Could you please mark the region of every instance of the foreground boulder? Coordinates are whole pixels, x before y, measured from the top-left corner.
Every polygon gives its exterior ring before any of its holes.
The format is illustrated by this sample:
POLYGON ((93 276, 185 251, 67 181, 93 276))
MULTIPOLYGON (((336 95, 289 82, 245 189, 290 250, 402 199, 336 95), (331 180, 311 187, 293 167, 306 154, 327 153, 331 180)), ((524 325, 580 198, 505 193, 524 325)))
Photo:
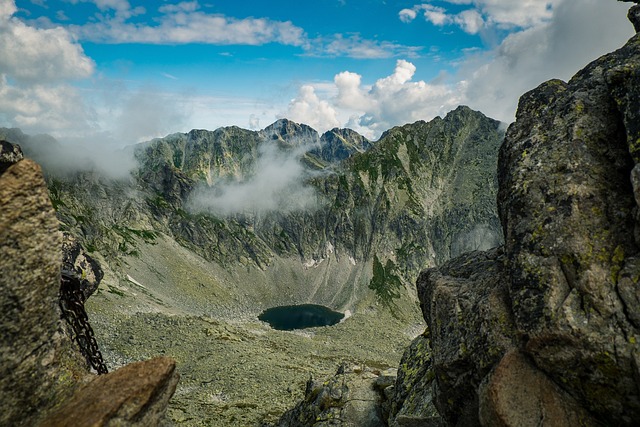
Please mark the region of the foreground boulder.
MULTIPOLYGON (((505 247, 486 252, 474 252, 422 273, 417 282, 423 314, 427 323, 431 349, 426 362, 424 355, 407 361, 407 370, 419 367, 424 373, 423 380, 412 391, 414 399, 432 401, 445 425, 525 426, 530 425, 635 425, 640 417, 640 211, 640 36, 636 35, 622 48, 591 63, 567 83, 557 80, 547 82, 521 97, 515 123, 509 127, 500 154, 498 207, 505 238, 505 247)), ((390 421, 397 425, 407 411, 399 391, 406 387, 399 375, 390 421)), ((425 421, 434 415, 416 413, 425 421)))
MULTIPOLYGON (((60 298, 63 238, 40 167, 31 160, 23 159, 19 147, 2 141, 0 146, 0 287, 0 394, 2 401, 0 408, 0 425, 22 426, 43 425, 156 425, 163 416, 169 397, 173 394, 178 378, 173 359, 162 358, 127 366, 107 375, 97 376, 91 372, 85 356, 72 338, 71 328, 61 319, 60 298)), ((65 257, 71 269, 88 278, 91 286, 98 285, 102 271, 69 240, 65 257)), ((92 289, 83 290, 88 295, 92 289)))

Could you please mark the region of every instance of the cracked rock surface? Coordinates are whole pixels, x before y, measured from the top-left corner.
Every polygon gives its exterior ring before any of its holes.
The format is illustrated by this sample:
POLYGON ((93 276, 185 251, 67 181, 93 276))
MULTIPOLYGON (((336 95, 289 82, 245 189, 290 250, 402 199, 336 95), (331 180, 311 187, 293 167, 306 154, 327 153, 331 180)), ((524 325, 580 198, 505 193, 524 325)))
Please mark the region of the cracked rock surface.
MULTIPOLYGON (((417 283, 423 314, 428 326, 429 351, 415 352, 401 367, 400 372, 422 371, 422 381, 414 382, 410 404, 425 409, 432 402, 445 425, 493 425, 508 426, 539 425, 635 425, 640 417, 640 221, 640 35, 633 36, 624 47, 589 64, 568 82, 552 80, 521 96, 516 119, 508 130, 500 152, 498 168, 499 185, 498 206, 506 245, 493 251, 469 253, 421 274, 417 283)), ((391 418, 408 412, 401 393, 411 375, 399 375, 391 418)), ((427 422, 428 413, 417 411, 412 414, 427 422)))

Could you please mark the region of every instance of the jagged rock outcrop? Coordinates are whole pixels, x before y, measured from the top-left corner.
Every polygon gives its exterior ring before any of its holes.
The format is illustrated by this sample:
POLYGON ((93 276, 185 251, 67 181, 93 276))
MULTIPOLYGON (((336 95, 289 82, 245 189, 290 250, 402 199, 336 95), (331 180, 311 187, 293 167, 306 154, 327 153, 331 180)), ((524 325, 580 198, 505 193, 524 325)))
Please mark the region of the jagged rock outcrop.
POLYGON ((295 407, 284 414, 276 425, 278 427, 288 427, 307 426, 319 427, 333 425, 348 427, 381 427, 386 425, 381 409, 387 399, 385 392, 395 381, 395 372, 378 372, 366 367, 358 366, 347 368, 341 365, 336 375, 321 383, 310 379, 307 383, 304 400, 295 407))
MULTIPOLYGON (((61 269, 63 265, 63 238, 41 169, 34 161, 21 158, 20 148, 3 141, 1 145, 0 158, 0 274, 0 392, 2 398, 0 425, 105 425, 111 423, 153 425, 159 421, 173 392, 177 378, 174 360, 163 359, 121 369, 100 377, 91 374, 85 358, 70 336, 70 328, 62 320, 60 306, 61 269), (53 410, 60 410, 58 419, 48 419, 53 410), (102 418, 81 418, 85 412, 102 418), (75 424, 74 419, 83 421, 75 424)), ((101 274, 100 267, 83 254, 76 241, 67 240, 65 257, 71 269, 78 269, 87 281, 97 285, 101 274)), ((87 297, 92 289, 85 289, 87 297)))
MULTIPOLYGON (((527 425, 635 425, 640 417, 640 272, 639 252, 640 118, 640 35, 634 36, 624 47, 591 63, 566 83, 554 79, 521 96, 515 123, 510 126, 500 151, 498 207, 505 237, 505 247, 483 253, 470 253, 420 275, 417 284, 432 349, 426 376, 432 380, 420 385, 424 398, 431 398, 446 425, 522 426, 527 425)), ((422 358, 409 363, 409 367, 426 361, 422 358)))
POLYGON ((335 128, 324 133, 320 139, 320 148, 310 151, 311 154, 328 163, 338 162, 346 159, 357 153, 361 153, 366 151, 373 146, 373 143, 363 136, 350 129, 343 129, 335 128))
POLYGON ((62 249, 63 261, 62 259, 63 269, 74 274, 81 279, 83 299, 85 300, 94 293, 103 277, 104 273, 99 263, 85 251, 75 237, 67 233, 63 234, 62 249))

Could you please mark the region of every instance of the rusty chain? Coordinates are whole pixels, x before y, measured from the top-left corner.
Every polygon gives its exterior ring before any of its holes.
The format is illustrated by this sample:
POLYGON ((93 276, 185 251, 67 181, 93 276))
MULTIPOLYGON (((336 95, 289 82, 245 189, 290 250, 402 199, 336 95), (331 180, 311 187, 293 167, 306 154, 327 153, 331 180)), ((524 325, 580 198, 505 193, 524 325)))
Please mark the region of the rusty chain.
POLYGON ((106 374, 108 370, 98 346, 94 333, 89 323, 87 314, 84 305, 84 296, 82 292, 84 280, 80 278, 73 271, 69 270, 63 269, 59 298, 59 303, 62 313, 62 317, 71 327, 73 331, 73 339, 79 346, 82 353, 91 367, 99 374, 106 374))

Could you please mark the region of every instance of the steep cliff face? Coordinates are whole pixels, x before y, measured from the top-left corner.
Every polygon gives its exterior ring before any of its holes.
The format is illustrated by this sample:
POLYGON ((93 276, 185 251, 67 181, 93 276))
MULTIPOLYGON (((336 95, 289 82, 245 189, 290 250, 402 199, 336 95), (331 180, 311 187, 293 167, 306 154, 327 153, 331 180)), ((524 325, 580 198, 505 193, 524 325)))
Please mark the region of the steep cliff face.
MULTIPOLYGON (((470 253, 420 275, 417 285, 432 351, 412 358, 406 369, 427 364, 426 383, 421 384, 417 399, 433 403, 446 425, 603 425, 634 425, 640 416, 640 323, 638 211, 640 118, 640 36, 636 35, 622 48, 593 62, 565 83, 556 79, 545 83, 521 97, 515 123, 510 126, 500 151, 498 204, 506 245, 493 251, 470 253)), ((392 424, 402 425, 402 408, 391 415, 392 424)), ((403 403, 403 379, 397 385, 396 400, 403 403)), ((432 413, 416 411, 412 415, 428 419, 432 413)))

